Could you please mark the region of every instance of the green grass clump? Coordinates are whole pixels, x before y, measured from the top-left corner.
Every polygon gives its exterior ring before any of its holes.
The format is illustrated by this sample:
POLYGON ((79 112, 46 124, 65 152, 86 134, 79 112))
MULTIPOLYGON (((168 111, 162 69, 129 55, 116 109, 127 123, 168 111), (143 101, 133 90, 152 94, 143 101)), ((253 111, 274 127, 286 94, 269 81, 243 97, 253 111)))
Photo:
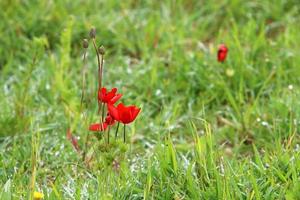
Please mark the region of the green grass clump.
MULTIPOLYGON (((41 191, 47 199, 249 199, 299 199, 299 176, 300 170, 299 147, 300 79, 300 47, 297 42, 300 38, 300 8, 297 0, 260 1, 224 0, 197 1, 169 0, 161 2, 151 1, 46 1, 5 1, 0 1, 0 45, 0 199, 29 199, 34 191, 41 191), (96 27, 100 43, 106 47, 103 84, 109 88, 118 87, 121 93, 126 94, 125 104, 133 103, 143 108, 136 122, 127 128, 128 146, 112 139, 111 149, 119 149, 109 153, 106 146, 98 147, 99 143, 95 138, 90 141, 99 154, 89 165, 85 163, 66 138, 66 130, 71 127, 81 147, 85 145, 85 138, 89 132, 80 112, 82 56, 82 39, 88 37, 88 32, 92 26, 96 27), (216 59, 217 48, 220 43, 225 43, 230 50, 225 64, 218 63, 216 59)), ((97 87, 97 62, 91 49, 88 55, 88 86, 87 95, 93 96, 97 87)), ((91 98, 90 111, 96 112, 97 103, 91 98)))

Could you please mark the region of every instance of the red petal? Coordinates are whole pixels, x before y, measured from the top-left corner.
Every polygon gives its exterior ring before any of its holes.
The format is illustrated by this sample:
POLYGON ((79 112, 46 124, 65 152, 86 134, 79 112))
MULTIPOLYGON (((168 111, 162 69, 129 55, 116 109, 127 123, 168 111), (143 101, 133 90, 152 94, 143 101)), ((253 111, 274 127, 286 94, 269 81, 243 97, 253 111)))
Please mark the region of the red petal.
POLYGON ((110 101, 115 95, 116 94, 112 92, 108 92, 104 99, 105 104, 106 103, 110 102, 110 101))
POLYGON ((222 44, 220 45, 219 45, 217 57, 218 61, 221 62, 225 61, 228 51, 228 47, 227 49, 226 45, 222 44))
POLYGON ((125 124, 128 124, 135 120, 135 119, 140 111, 140 108, 136 108, 138 107, 131 105, 133 106, 128 106, 126 107, 123 103, 119 103, 121 104, 118 104, 117 108, 116 108, 118 112, 119 121, 125 124))
POLYGON ((134 121, 141 110, 140 108, 134 107, 132 111, 132 116, 133 120, 131 121, 134 121))
POLYGON ((106 97, 107 89, 104 87, 98 90, 98 100, 103 102, 103 99, 106 97))
POLYGON ((121 96, 117 95, 116 96, 117 88, 112 88, 108 93, 106 88, 101 88, 101 93, 98 93, 98 97, 99 101, 101 101, 105 103, 110 103, 114 104, 120 97, 121 96))
POLYGON ((104 96, 107 92, 107 89, 104 87, 101 88, 101 92, 104 96))
POLYGON ((127 124, 131 123, 132 121, 132 115, 129 109, 127 108, 123 109, 120 113, 120 119, 122 123, 127 124))
POLYGON ((111 104, 115 104, 122 96, 122 94, 118 94, 114 96, 110 101, 111 104))
POLYGON ((121 111, 127 108, 125 106, 123 103, 119 103, 117 106, 118 111, 121 111))
POLYGON ((219 44, 218 51, 220 51, 227 52, 228 50, 227 46, 225 44, 221 44, 220 46, 219 44))
POLYGON ((112 88, 111 92, 114 94, 116 94, 117 90, 117 88, 112 88))
POLYGON ((102 123, 101 125, 98 123, 94 124, 91 124, 89 128, 90 131, 102 131, 106 130, 107 126, 107 123, 102 123))
POLYGON ((107 123, 108 125, 112 125, 116 122, 115 121, 113 117, 110 117, 112 116, 108 114, 106 118, 105 119, 105 123, 107 123))
POLYGON ((111 116, 116 120, 119 121, 119 113, 118 109, 111 104, 108 104, 108 111, 111 116))
POLYGON ((225 61, 226 57, 226 52, 220 52, 218 55, 218 61, 221 62, 225 61))

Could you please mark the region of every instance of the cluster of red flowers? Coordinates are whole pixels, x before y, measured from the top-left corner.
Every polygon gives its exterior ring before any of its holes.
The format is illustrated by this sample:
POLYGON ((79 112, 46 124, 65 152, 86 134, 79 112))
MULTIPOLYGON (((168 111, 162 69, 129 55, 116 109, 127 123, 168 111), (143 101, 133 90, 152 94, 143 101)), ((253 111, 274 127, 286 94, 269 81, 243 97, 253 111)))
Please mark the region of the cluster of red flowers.
POLYGON ((108 112, 104 122, 100 123, 97 123, 90 125, 89 130, 92 131, 103 131, 107 129, 109 125, 110 126, 114 125, 117 120, 118 123, 122 123, 125 125, 130 123, 134 121, 139 113, 141 109, 133 105, 129 106, 125 106, 123 103, 119 103, 116 107, 114 104, 122 97, 122 94, 117 94, 117 88, 114 88, 110 91, 106 91, 108 90, 104 87, 98 90, 98 102, 103 104, 108 107, 107 108, 108 112))
MULTIPOLYGON (((100 119, 98 123, 90 124, 89 128, 90 131, 98 132, 102 132, 107 130, 107 137, 109 143, 109 131, 116 121, 118 125, 117 125, 115 137, 117 137, 119 126, 120 123, 124 124, 124 143, 125 141, 125 125, 129 124, 135 120, 141 109, 133 105, 126 106, 120 102, 116 107, 115 104, 122 96, 122 94, 117 94, 117 88, 113 88, 113 89, 109 91, 104 87, 102 87, 103 65, 103 57, 105 52, 103 47, 97 48, 95 40, 96 30, 92 29, 90 33, 91 38, 96 52, 98 63, 98 110, 100 115, 100 119), (106 112, 106 118, 104 116, 106 112)), ((89 45, 84 45, 85 49, 89 45)))
MULTIPOLYGON (((134 105, 126 106, 122 103, 115 105, 117 101, 121 100, 122 94, 117 93, 117 88, 113 88, 109 92, 106 87, 102 87, 103 65, 104 61, 103 59, 105 52, 104 48, 102 47, 97 48, 95 37, 96 35, 96 31, 93 27, 90 32, 90 39, 92 42, 96 52, 98 64, 98 90, 97 99, 98 107, 99 121, 90 125, 89 127, 89 131, 96 132, 97 136, 99 136, 97 133, 107 131, 107 138, 109 144, 109 134, 111 127, 117 123, 115 138, 117 138, 120 123, 124 124, 124 131, 123 138, 125 143, 126 134, 125 126, 133 122, 141 111, 142 110, 134 105)), ((225 44, 221 44, 218 48, 217 57, 218 62, 224 63, 228 53, 228 49, 225 44)), ((68 129, 67 134, 67 139, 70 141, 78 153, 80 150, 77 139, 72 134, 70 129, 68 129)), ((82 105, 85 93, 85 85, 86 65, 84 65, 82 73, 83 77, 82 88, 81 107, 82 105)), ((87 53, 86 51, 89 45, 89 39, 83 39, 83 45, 85 52, 83 57, 85 63, 87 53)), ((83 157, 85 158, 87 152, 83 152, 83 157)), ((89 138, 87 135, 86 144, 89 138)))
MULTIPOLYGON (((126 142, 126 126, 134 121, 137 117, 141 110, 141 109, 133 105, 126 106, 122 103, 115 105, 117 101, 121 100, 122 94, 117 93, 117 88, 114 88, 109 91, 106 87, 102 87, 104 59, 105 50, 103 46, 97 47, 96 40, 96 31, 93 27, 90 32, 90 39, 83 39, 83 46, 84 50, 83 59, 84 64, 82 70, 82 86, 81 105, 80 109, 83 109, 84 102, 90 102, 85 100, 87 93, 85 92, 86 84, 87 66, 86 62, 87 54, 87 50, 89 46, 89 42, 91 41, 95 50, 97 58, 98 70, 97 76, 98 80, 97 98, 98 110, 98 116, 99 121, 95 123, 89 125, 89 131, 94 132, 96 136, 100 141, 105 134, 100 133, 107 131, 107 143, 109 143, 110 133, 111 128, 116 124, 117 124, 115 135, 115 139, 117 139, 119 127, 120 124, 124 124, 123 141, 126 142)), ((87 164, 91 161, 91 157, 87 156, 89 140, 89 134, 86 135, 85 146, 83 150, 80 147, 77 139, 72 133, 71 127, 67 131, 66 137, 70 142, 78 153, 82 153, 83 159, 87 164)), ((87 120, 86 115, 82 115, 85 116, 85 120, 87 120)))
MULTIPOLYGON (((117 94, 117 88, 113 88, 110 92, 104 87, 100 87, 98 90, 98 105, 105 106, 107 109, 107 113, 105 119, 104 118, 104 117, 99 117, 101 118, 100 123, 95 123, 90 125, 89 130, 92 131, 99 132, 104 131, 108 129, 116 123, 114 122, 118 122, 118 125, 117 130, 118 132, 119 123, 123 123, 124 125, 124 142, 125 140, 125 125, 130 123, 134 121, 139 113, 141 109, 133 105, 127 106, 126 107, 123 103, 119 103, 116 107, 115 104, 122 96, 122 94, 117 94)), ((224 62, 226 59, 228 51, 228 49, 225 44, 221 44, 218 48, 217 58, 218 62, 224 62)), ((102 74, 100 74, 100 78, 99 76, 100 81, 99 86, 101 85, 102 74)), ((108 133, 108 138, 109 136, 109 131, 108 133)), ((102 68, 100 71, 102 72, 102 68)), ((104 112, 102 115, 103 116, 104 112)))

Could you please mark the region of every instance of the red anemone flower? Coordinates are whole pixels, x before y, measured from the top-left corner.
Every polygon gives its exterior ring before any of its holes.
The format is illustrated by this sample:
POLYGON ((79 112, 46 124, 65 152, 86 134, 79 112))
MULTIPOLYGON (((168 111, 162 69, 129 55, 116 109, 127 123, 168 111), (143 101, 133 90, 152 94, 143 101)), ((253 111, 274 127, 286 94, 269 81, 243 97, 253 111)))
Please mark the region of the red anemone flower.
POLYGON ((108 92, 106 88, 104 87, 98 90, 98 101, 105 103, 108 103, 112 104, 116 103, 122 96, 122 94, 116 94, 117 90, 117 88, 113 88, 112 90, 108 92))
POLYGON ((113 125, 115 122, 115 120, 108 112, 107 115, 105 119, 105 123, 108 125, 113 125))
POLYGON ((228 49, 225 44, 221 44, 218 49, 218 53, 217 56, 218 62, 224 62, 227 56, 228 50, 228 49))
POLYGON ((124 124, 128 124, 134 121, 139 113, 141 109, 133 105, 131 106, 127 106, 126 108, 123 103, 119 103, 117 107, 111 104, 108 104, 108 109, 109 113, 115 120, 124 124))
POLYGON ((104 122, 104 123, 101 124, 99 123, 92 124, 89 126, 89 130, 92 131, 98 131, 96 132, 101 131, 105 131, 107 128, 108 124, 104 122))

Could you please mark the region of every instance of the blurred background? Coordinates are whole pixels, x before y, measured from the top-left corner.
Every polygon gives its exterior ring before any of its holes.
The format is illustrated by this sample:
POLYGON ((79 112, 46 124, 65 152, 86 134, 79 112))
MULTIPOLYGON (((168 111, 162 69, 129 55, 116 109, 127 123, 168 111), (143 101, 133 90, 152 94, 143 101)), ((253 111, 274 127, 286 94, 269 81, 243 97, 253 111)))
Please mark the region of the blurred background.
MULTIPOLYGON (((293 99, 290 94, 299 94, 288 90, 289 85, 295 86, 299 81, 300 70, 297 66, 299 62, 298 32, 299 28, 299 8, 298 1, 289 0, 271 1, 252 1, 246 2, 237 0, 227 1, 165 1, 160 3, 153 1, 128 1, 124 2, 112 1, 0 1, 1 13, 0 32, 1 104, 0 133, 2 137, 27 132, 30 122, 37 120, 51 130, 64 130, 73 118, 67 109, 75 109, 79 101, 81 90, 81 74, 83 50, 81 41, 86 38, 91 27, 97 27, 97 44, 106 47, 104 84, 108 87, 117 86, 127 97, 128 102, 143 106, 143 112, 138 123, 141 134, 154 135, 180 128, 182 124, 193 117, 204 118, 217 126, 227 118, 233 126, 226 127, 226 132, 232 132, 236 136, 236 130, 244 132, 257 127, 257 118, 272 124, 276 115, 283 128, 287 126, 293 99), (226 64, 220 64, 216 62, 217 45, 224 42, 228 47, 230 52, 226 64)), ((88 59, 89 75, 89 87, 94 88, 96 84, 95 80, 96 60, 94 52, 90 43, 88 59)), ((292 110, 296 111, 299 107, 295 101, 292 110)), ((267 130, 259 129, 262 135, 267 130)), ((215 130, 222 132, 222 128, 215 130)), ((185 129, 178 129, 183 133, 185 129)))
MULTIPOLYGON (((13 174, 13 166, 29 166, 25 158, 30 158, 31 134, 38 131, 41 135, 41 155, 44 165, 53 170, 63 165, 64 160, 76 160, 71 146, 65 137, 66 131, 70 126, 81 145, 87 132, 87 123, 82 121, 80 109, 82 57, 83 53, 82 42, 84 38, 89 38, 89 32, 92 27, 96 28, 97 45, 105 47, 104 85, 109 88, 116 87, 124 94, 123 103, 142 107, 142 112, 129 129, 129 134, 134 145, 133 151, 141 154, 152 151, 154 146, 169 135, 180 150, 184 152, 192 145, 193 132, 190 127, 191 123, 195 124, 197 134, 204 135, 203 119, 210 124, 216 140, 215 144, 220 153, 241 157, 252 153, 252 143, 265 150, 274 150, 274 144, 282 145, 293 133, 298 142, 299 112, 300 42, 300 5, 298 0, 253 0, 249 1, 237 0, 177 0, 155 1, 132 0, 128 1, 80 0, 53 1, 23 0, 0 0, 0 140, 1 152, 0 161, 6 170, 0 173, 0 180, 6 180, 7 176, 13 174), (220 43, 226 44, 229 49, 228 57, 225 63, 217 63, 217 50, 220 43)), ((97 103, 94 97, 97 85, 96 75, 97 65, 95 53, 90 42, 88 53, 88 94, 90 102, 89 111, 95 114, 97 103)), ((97 119, 91 116, 91 121, 97 119)))

